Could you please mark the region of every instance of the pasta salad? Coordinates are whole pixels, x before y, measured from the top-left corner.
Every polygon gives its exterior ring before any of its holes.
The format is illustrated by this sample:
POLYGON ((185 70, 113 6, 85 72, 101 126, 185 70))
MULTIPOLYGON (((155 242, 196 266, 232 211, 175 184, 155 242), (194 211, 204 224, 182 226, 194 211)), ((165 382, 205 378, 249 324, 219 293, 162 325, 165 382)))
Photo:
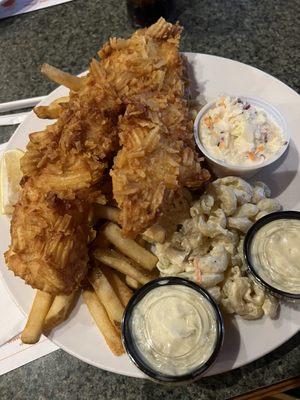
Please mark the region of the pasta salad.
MULTIPOLYGON (((276 200, 270 198, 271 194, 270 189, 262 182, 256 182, 251 185, 241 178, 231 176, 218 179, 208 185, 206 190, 199 199, 191 203, 189 209, 189 217, 181 220, 166 242, 162 244, 157 243, 154 250, 159 260, 157 264, 161 276, 178 276, 192 280, 206 288, 227 313, 237 314, 246 319, 256 319, 266 315, 275 317, 277 309, 277 300, 254 282, 247 274, 247 269, 243 257, 243 240, 246 232, 256 220, 269 213, 281 210, 281 204, 276 200)), ((179 205, 186 217, 186 212, 181 201, 179 205)), ((178 216, 178 210, 174 210, 178 216)))

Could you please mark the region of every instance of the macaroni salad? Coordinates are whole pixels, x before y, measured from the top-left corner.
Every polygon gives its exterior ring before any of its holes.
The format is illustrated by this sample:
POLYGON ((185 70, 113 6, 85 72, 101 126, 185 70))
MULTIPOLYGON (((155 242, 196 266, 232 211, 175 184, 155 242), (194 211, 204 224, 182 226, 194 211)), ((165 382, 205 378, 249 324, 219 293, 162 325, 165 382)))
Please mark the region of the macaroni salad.
POLYGON ((280 210, 281 206, 277 200, 270 198, 270 190, 263 182, 257 182, 251 185, 241 178, 228 176, 210 183, 204 193, 198 200, 193 202, 189 210, 190 217, 180 221, 175 230, 164 244, 155 244, 155 253, 159 260, 157 266, 160 271, 161 276, 177 276, 192 280, 206 288, 227 313, 239 315, 246 319, 256 319, 261 317, 265 314, 274 317, 277 309, 277 303, 276 299, 255 283, 247 274, 247 269, 243 259, 243 238, 248 229, 256 220, 269 213, 280 210))

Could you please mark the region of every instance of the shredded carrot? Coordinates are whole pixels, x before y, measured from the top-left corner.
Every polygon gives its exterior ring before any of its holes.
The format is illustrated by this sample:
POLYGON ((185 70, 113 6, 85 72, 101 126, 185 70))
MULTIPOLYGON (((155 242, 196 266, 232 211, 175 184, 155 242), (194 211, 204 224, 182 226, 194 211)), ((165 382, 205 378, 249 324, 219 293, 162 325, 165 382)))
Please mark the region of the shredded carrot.
POLYGON ((225 101, 225 97, 221 97, 220 101, 220 105, 224 106, 226 109, 225 101))
POLYGON ((204 118, 204 122, 208 128, 211 128, 212 126, 212 118, 209 116, 204 118))
POLYGON ((248 152, 248 158, 253 161, 255 158, 255 153, 253 152, 248 152))
POLYGON ((202 275, 200 267, 200 263, 198 258, 196 258, 194 259, 195 275, 195 279, 196 283, 200 284, 202 281, 202 275))
POLYGON ((222 139, 219 144, 219 148, 222 149, 226 148, 225 147, 225 143, 222 139))
POLYGON ((256 152, 263 152, 265 148, 264 145, 261 145, 257 147, 256 152))

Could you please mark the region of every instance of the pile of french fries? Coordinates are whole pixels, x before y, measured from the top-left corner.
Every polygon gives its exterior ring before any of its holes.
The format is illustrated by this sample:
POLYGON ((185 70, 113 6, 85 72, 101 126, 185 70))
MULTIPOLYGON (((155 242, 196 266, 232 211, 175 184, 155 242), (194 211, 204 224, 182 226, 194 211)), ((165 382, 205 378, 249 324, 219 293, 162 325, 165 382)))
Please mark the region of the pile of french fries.
POLYGON ((114 207, 95 205, 94 220, 104 220, 91 247, 91 267, 87 275, 88 285, 68 295, 53 296, 47 293, 37 290, 27 322, 21 337, 23 342, 32 344, 38 341, 42 333, 48 334, 54 328, 67 319, 75 305, 81 293, 84 301, 92 317, 112 352, 116 355, 122 355, 124 351, 121 340, 121 326, 124 310, 133 293, 133 289, 137 289, 144 284, 157 277, 157 271, 156 267, 157 259, 147 248, 151 243, 164 242, 166 233, 160 225, 154 225, 135 240, 123 236, 121 229, 118 225, 119 210, 114 207))

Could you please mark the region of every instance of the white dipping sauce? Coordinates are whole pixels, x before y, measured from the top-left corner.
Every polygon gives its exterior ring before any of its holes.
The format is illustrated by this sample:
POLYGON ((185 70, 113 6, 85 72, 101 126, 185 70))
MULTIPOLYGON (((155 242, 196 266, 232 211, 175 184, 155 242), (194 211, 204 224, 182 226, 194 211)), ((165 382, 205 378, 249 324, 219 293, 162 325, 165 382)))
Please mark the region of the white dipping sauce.
POLYGON ((278 219, 267 224, 260 228, 253 238, 250 248, 250 253, 253 266, 259 275, 265 282, 278 289, 289 293, 296 294, 300 294, 300 220, 294 219, 278 219))
POLYGON ((214 309, 207 299, 195 290, 187 286, 175 285, 166 285, 155 288, 146 294, 134 308, 131 319, 131 330, 137 349, 144 360, 152 369, 167 375, 179 376, 189 373, 203 365, 211 356, 215 348, 217 340, 217 322, 214 309))

